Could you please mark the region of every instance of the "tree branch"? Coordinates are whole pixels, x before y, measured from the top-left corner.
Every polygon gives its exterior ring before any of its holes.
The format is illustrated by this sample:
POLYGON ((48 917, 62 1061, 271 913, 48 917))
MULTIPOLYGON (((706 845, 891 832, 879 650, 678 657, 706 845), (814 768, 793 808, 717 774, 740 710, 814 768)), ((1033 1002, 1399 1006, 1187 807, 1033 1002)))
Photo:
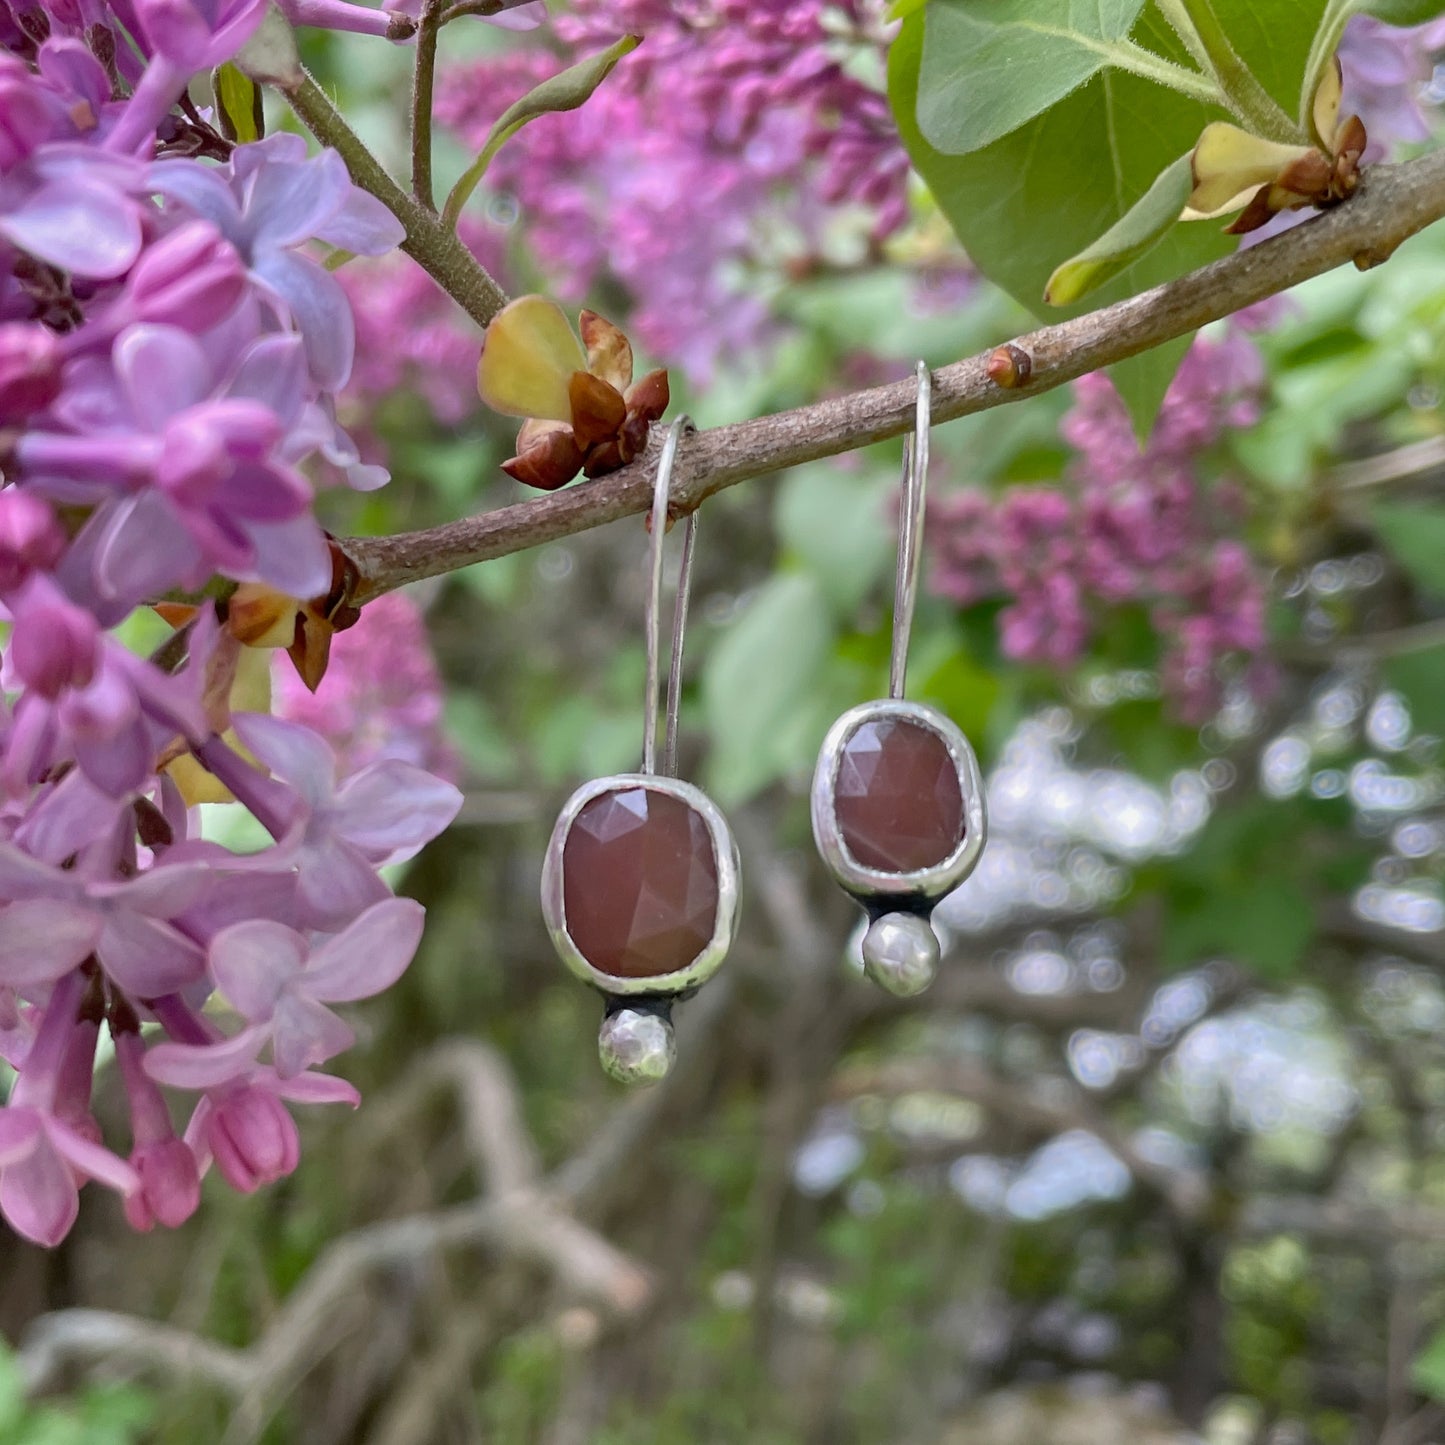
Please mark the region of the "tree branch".
MULTIPOLYGON (((933 375, 933 417, 941 423, 1047 391, 1087 373, 1139 354, 1350 261, 1362 269, 1385 261, 1403 241, 1445 215, 1445 155, 1444 149, 1403 165, 1373 167, 1352 200, 1293 230, 1134 297, 1016 339, 1033 364, 1027 385, 1003 389, 988 377, 986 353, 938 369, 933 375)), ((654 460, 652 453, 597 481, 434 528, 387 537, 346 539, 341 545, 360 578, 350 602, 359 604, 401 585, 566 537, 648 509, 654 460)), ((912 424, 916 388, 910 379, 777 414, 696 433, 683 447, 676 463, 673 515, 687 514, 713 494, 745 480, 900 435, 912 424)))
MULTIPOLYGON (((645 1270, 567 1211, 576 1196, 564 1171, 542 1180, 511 1075, 501 1055, 474 1040, 453 1040, 419 1065, 425 1082, 401 1095, 413 1109, 439 1083, 452 1084, 458 1095, 467 1141, 485 1181, 480 1197, 450 1207, 363 1226, 340 1237, 321 1252, 256 1343, 240 1350, 149 1320, 109 1311, 62 1309, 42 1316, 29 1327, 17 1356, 28 1391, 52 1389, 70 1370, 102 1366, 207 1383, 236 1401, 222 1445, 255 1445, 278 1405, 316 1364, 364 1322, 368 1287, 377 1276, 412 1268, 448 1249, 480 1248, 545 1269, 565 1291, 609 1318, 633 1316, 649 1302, 653 1285, 645 1270)), ((621 1154, 600 1162, 587 1183, 603 1183, 608 1172, 625 1171, 634 1155, 621 1154)))
POLYGON ((505 293, 454 232, 444 226, 433 211, 401 188, 341 116, 314 78, 307 72, 299 85, 283 92, 300 119, 319 140, 339 151, 354 182, 384 203, 404 226, 407 235, 400 248, 414 258, 479 325, 484 327, 508 301, 505 293))
POLYGON ((432 173, 432 120, 435 68, 439 32, 442 22, 442 0, 423 0, 417 33, 413 75, 411 129, 412 171, 412 191, 417 201, 429 211, 435 212, 432 173))

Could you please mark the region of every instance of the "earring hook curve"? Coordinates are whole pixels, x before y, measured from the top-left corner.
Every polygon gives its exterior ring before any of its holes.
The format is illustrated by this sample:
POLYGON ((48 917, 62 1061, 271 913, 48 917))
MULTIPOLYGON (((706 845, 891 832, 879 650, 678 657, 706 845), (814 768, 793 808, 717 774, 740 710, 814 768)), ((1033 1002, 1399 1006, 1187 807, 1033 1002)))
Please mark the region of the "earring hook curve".
POLYGON ((914 433, 904 446, 902 492, 890 672, 889 698, 897 700, 904 698, 908 648, 917 593, 931 426, 931 374, 923 359, 916 363, 917 395, 914 433))
MULTIPOLYGON (((644 612, 646 648, 646 669, 642 773, 656 774, 656 731, 660 662, 660 621, 664 542, 673 471, 681 437, 695 425, 686 415, 678 417, 669 428, 658 464, 650 517, 649 573, 644 612)), ((680 708, 681 664, 698 515, 695 508, 686 519, 675 602, 665 712, 663 776, 676 776, 678 719, 680 708)))

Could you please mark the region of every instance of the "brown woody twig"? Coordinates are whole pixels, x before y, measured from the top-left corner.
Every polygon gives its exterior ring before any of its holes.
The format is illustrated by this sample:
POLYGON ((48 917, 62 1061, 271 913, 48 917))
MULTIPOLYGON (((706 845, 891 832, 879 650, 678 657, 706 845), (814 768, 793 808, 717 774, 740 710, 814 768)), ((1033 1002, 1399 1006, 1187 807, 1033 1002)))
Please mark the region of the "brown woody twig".
MULTIPOLYGON (((1079 376, 1139 354, 1348 262, 1363 269, 1385 261, 1402 242, 1445 215, 1445 154, 1443 149, 1402 165, 1372 167, 1353 199, 1278 237, 1228 256, 1177 280, 1068 321, 1036 330, 1011 342, 1030 360, 1030 374, 1023 386, 1001 387, 988 376, 991 353, 981 353, 933 372, 933 418, 942 423, 1053 389, 1079 376)), ((536 546, 645 511, 650 502, 654 459, 651 453, 605 478, 443 526, 386 537, 347 539, 340 545, 356 567, 358 582, 350 601, 357 605, 401 585, 536 546)), ((743 481, 903 434, 914 420, 914 383, 909 379, 692 435, 676 461, 673 515, 684 515, 716 493, 743 481)))

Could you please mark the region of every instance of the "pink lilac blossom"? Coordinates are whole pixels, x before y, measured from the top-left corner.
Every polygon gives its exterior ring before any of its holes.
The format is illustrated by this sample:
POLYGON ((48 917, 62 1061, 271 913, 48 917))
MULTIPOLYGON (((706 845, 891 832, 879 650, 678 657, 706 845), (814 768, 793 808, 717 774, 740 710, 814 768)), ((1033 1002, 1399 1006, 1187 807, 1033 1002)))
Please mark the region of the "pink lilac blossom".
MULTIPOLYGON (((458 308, 415 261, 399 252, 372 260, 360 259, 349 263, 337 274, 356 320, 355 364, 344 402, 359 419, 370 413, 377 401, 403 391, 421 396, 441 424, 452 427, 477 409, 476 372, 479 340, 459 316, 458 308)), ((457 231, 488 272, 505 285, 507 275, 502 228, 464 216, 457 231)), ((0 398, 3 394, 3 342, 0 338, 0 398)))
POLYGON ((328 673, 314 693, 307 689, 284 659, 277 658, 272 678, 277 716, 302 724, 325 739, 335 751, 346 774, 383 759, 397 759, 454 781, 460 762, 443 729, 443 696, 441 679, 431 650, 421 609, 409 595, 397 591, 378 598, 364 609, 359 623, 333 637, 328 673))
POLYGON ((1173 382, 1147 446, 1140 452, 1122 402, 1107 377, 1095 373, 1076 382, 1074 405, 1063 421, 1062 433, 1075 452, 1067 489, 1016 486, 999 498, 968 489, 929 506, 932 590, 965 606, 990 598, 1007 599, 998 621, 1002 651, 1010 658, 1060 668, 1076 663, 1115 606, 1143 604, 1162 642, 1161 680, 1181 718, 1202 722, 1218 707, 1228 662, 1252 659, 1264 647, 1264 583, 1245 545, 1229 537, 1242 519, 1242 500, 1227 483, 1203 484, 1197 460, 1226 430, 1248 426, 1256 419, 1263 374, 1259 353, 1243 332, 1232 328, 1223 338, 1196 340, 1173 382))
POLYGON ((754 353, 778 324, 763 294, 793 258, 818 254, 828 230, 848 211, 856 212, 859 230, 877 243, 905 221, 907 163, 884 97, 848 64, 867 51, 880 57, 887 36, 881 0, 847 0, 840 4, 770 0, 695 0, 674 6, 645 0, 582 0, 554 22, 564 54, 514 53, 489 57, 443 79, 436 115, 475 150, 503 108, 564 65, 631 32, 646 37, 579 111, 534 121, 501 149, 488 175, 488 185, 516 200, 529 245, 561 295, 577 300, 607 277, 623 285, 632 304, 628 331, 662 360, 705 382, 720 361, 754 353))
MULTIPOLYGON (((0 609, 10 625, 0 675, 0 1054, 17 1076, 0 1113, 0 1214, 23 1238, 53 1246, 76 1221, 80 1186, 92 1179, 120 1192, 133 1227, 177 1226, 196 1209, 209 1164, 246 1192, 295 1169, 300 1145, 288 1102, 357 1102, 352 1086, 315 1070, 352 1042, 350 1026, 332 1010, 388 987, 408 965, 420 941, 421 907, 393 896, 379 869, 410 857, 447 825, 461 800, 455 788, 402 757, 355 756, 342 767, 322 737, 299 723, 228 713, 237 646, 210 605, 196 612, 180 662, 163 667, 130 652, 111 631, 135 609, 175 588, 203 589, 215 578, 262 583, 303 600, 328 591, 332 552, 311 507, 317 483, 382 484, 337 423, 335 395, 354 367, 354 320, 343 290, 318 261, 317 244, 379 257, 403 238, 396 218, 353 186, 335 153, 312 156, 294 135, 238 147, 172 108, 195 72, 232 57, 261 17, 262 0, 97 0, 0 14, 0 609), (271 845, 242 857, 207 841, 167 764, 189 752, 271 833, 271 845), (109 1030, 129 1116, 129 1152, 104 1142, 90 1100, 101 1031, 109 1030), (164 1086, 198 1095, 188 1126, 177 1130, 164 1086), (269 772, 253 767, 223 737, 231 725, 269 772)), ((289 0, 281 7, 296 20, 395 34, 396 17, 337 0, 289 0)))
POLYGON ((1361 116, 1371 143, 1365 159, 1372 161, 1387 155, 1399 144, 1427 140, 1431 130, 1424 104, 1424 90, 1433 70, 1433 57, 1445 49, 1445 18, 1414 27, 1393 27, 1369 15, 1356 15, 1348 22, 1339 51, 1343 76, 1342 113, 1361 116))

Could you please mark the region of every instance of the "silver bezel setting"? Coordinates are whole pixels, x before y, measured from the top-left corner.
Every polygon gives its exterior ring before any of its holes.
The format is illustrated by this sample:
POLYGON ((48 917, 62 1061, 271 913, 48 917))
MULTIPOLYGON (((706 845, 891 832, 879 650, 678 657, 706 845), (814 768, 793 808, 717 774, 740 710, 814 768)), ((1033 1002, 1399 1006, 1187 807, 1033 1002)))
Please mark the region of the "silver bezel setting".
POLYGON ((862 900, 938 900, 962 882, 974 868, 986 841, 987 825, 983 783, 975 754, 961 730, 946 716, 928 705, 891 698, 857 705, 835 720, 822 745, 811 790, 812 827, 817 848, 835 877, 847 891, 862 900), (949 857, 927 868, 904 873, 890 872, 862 865, 849 852, 837 822, 835 802, 836 781, 844 747, 853 734, 865 723, 897 718, 930 730, 943 741, 957 771, 963 803, 964 837, 949 857))
POLYGON ((711 977, 724 959, 732 940, 738 911, 740 862, 736 843, 721 811, 697 786, 669 777, 637 772, 587 781, 570 796, 558 817, 544 856, 541 886, 541 905, 546 926, 560 958, 573 974, 610 997, 671 996, 691 990, 711 977), (717 907, 713 937, 692 962, 684 968, 668 974, 636 978, 614 976, 596 969, 577 948, 566 928, 563 857, 569 831, 584 806, 598 796, 638 787, 676 797, 704 819, 713 845, 717 872, 717 907))

